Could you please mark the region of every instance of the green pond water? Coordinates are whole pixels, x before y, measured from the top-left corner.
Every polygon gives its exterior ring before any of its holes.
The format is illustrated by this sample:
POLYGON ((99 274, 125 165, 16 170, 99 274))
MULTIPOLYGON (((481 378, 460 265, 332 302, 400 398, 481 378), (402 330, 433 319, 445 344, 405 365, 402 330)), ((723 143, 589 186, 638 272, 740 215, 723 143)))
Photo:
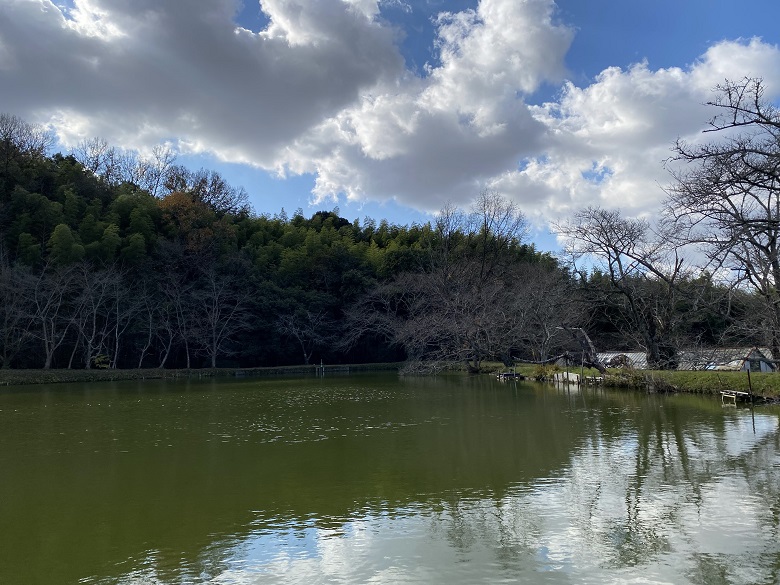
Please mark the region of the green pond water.
POLYGON ((367 374, 328 377, 191 381, 155 381, 17 388, 0 391, 0 584, 208 584, 430 583, 673 584, 780 583, 780 410, 772 408, 723 407, 718 399, 585 389, 568 391, 549 385, 499 382, 489 377, 404 378, 367 374))

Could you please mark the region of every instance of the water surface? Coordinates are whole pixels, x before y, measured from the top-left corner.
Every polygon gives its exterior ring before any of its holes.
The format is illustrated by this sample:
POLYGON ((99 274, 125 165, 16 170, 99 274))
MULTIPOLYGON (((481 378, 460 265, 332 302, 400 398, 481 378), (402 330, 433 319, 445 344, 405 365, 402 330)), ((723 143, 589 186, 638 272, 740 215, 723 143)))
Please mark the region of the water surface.
POLYGON ((0 394, 0 583, 27 584, 464 583, 780 583, 780 438, 777 409, 729 408, 710 398, 592 390, 570 392, 538 384, 504 384, 487 377, 402 378, 367 374, 337 377, 188 381, 154 381, 9 389, 0 394))

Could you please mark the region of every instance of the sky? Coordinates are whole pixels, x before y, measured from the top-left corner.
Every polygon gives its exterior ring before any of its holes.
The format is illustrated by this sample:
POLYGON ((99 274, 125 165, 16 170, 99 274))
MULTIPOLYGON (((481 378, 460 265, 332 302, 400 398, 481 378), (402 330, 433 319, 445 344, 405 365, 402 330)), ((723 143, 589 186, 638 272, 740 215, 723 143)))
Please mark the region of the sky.
POLYGON ((705 104, 718 82, 763 77, 770 100, 780 96, 780 3, 774 0, 481 0, 141 0, 0 0, 0 111, 51 127, 65 152, 85 139, 100 137, 117 146, 145 153, 165 142, 178 152, 177 163, 220 171, 233 185, 246 188, 255 213, 334 210, 349 219, 371 217, 401 224, 424 222, 447 202, 466 208, 482 190, 494 190, 517 202, 534 227, 532 237, 541 249, 556 249, 549 225, 588 205, 620 209, 626 216, 651 217, 659 212, 670 177, 664 164, 677 137, 696 142, 713 113, 705 104))

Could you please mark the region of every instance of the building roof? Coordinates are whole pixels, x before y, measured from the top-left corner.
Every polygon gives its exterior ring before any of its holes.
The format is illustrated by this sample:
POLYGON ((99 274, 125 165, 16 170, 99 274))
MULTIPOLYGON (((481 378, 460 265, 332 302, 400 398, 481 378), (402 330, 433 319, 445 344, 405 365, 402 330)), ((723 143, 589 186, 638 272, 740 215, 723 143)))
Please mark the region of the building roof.
MULTIPOLYGON (((767 348, 747 347, 739 348, 705 348, 685 349, 678 351, 678 370, 741 370, 746 359, 759 359, 763 361, 772 361, 771 352, 767 348)), ((624 352, 618 351, 597 353, 600 361, 609 367, 611 362, 616 367, 625 359, 632 368, 639 369, 648 369, 646 353, 641 351, 624 352)))
POLYGON ((699 348, 691 350, 681 350, 678 354, 678 369, 683 370, 741 370, 746 360, 751 359, 758 359, 764 361, 770 361, 772 357, 768 357, 761 349, 754 347, 742 347, 740 348, 699 348))

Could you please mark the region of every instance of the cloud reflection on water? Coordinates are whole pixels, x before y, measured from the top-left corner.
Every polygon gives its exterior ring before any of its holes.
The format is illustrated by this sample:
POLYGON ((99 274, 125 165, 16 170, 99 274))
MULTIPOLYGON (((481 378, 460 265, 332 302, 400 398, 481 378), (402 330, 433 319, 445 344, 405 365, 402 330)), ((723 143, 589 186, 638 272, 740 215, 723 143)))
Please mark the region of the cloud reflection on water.
POLYGON ((754 428, 749 412, 740 412, 726 421, 722 433, 699 427, 676 437, 671 429, 658 428, 655 436, 626 433, 618 438, 582 445, 560 476, 516 486, 502 497, 460 497, 457 493, 434 509, 429 504, 378 512, 370 511, 343 520, 340 527, 321 528, 313 520, 305 526, 278 526, 273 530, 257 529, 240 542, 223 550, 223 569, 208 579, 209 583, 229 585, 264 583, 461 583, 513 581, 554 583, 736 583, 771 582, 777 575, 777 519, 767 519, 767 502, 780 502, 778 483, 765 482, 767 473, 778 473, 778 417, 756 414, 754 428), (768 552, 773 554, 762 568, 759 559, 768 552))

